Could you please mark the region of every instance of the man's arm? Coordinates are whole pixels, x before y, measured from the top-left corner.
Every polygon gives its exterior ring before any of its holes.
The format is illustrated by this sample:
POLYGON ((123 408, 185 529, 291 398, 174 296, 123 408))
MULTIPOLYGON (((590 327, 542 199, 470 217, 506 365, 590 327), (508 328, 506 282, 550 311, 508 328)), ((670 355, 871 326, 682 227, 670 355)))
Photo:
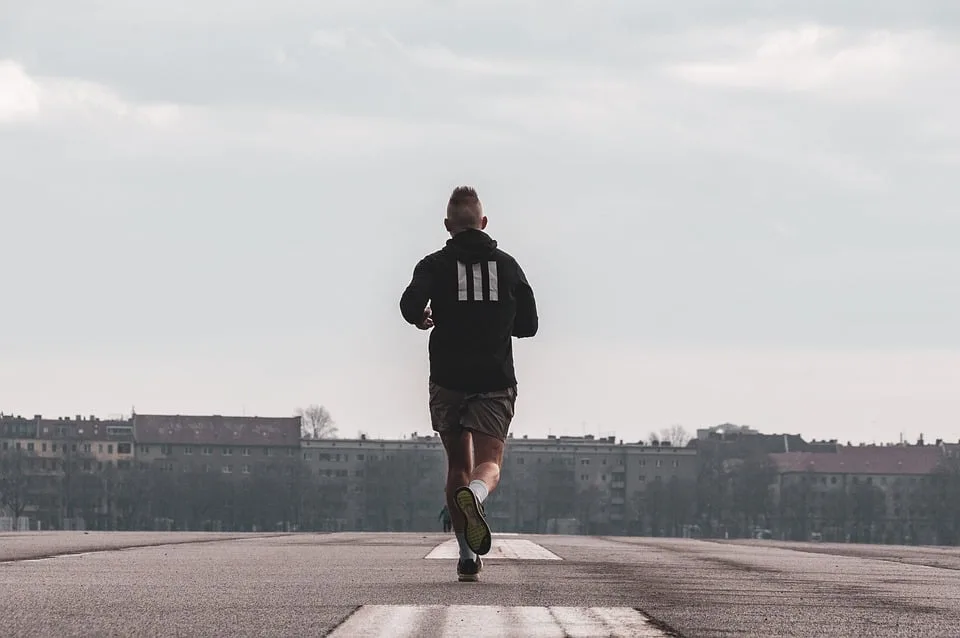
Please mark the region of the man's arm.
POLYGON ((402 294, 400 302, 400 308, 403 318, 409 323, 416 326, 420 326, 426 318, 425 311, 428 304, 433 286, 433 274, 425 258, 417 264, 414 270, 411 282, 402 294))
POLYGON ((517 305, 513 336, 519 338, 532 337, 536 335, 538 330, 538 316, 534 293, 522 269, 518 263, 517 267, 518 275, 518 281, 515 293, 517 305))

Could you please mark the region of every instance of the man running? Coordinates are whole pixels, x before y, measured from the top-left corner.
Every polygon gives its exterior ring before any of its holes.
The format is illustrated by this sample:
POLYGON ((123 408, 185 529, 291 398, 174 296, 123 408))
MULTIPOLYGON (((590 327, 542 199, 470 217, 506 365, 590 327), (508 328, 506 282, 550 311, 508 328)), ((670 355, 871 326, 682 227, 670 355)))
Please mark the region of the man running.
POLYGON ((450 533, 452 526, 452 520, 450 512, 448 506, 445 504, 442 509, 438 518, 441 520, 444 533, 450 533))
POLYGON ((429 407, 433 429, 440 434, 448 459, 446 497, 459 547, 458 576, 460 581, 476 581, 483 564, 479 556, 491 551, 491 533, 483 512, 483 502, 498 484, 508 430, 514 416, 517 389, 512 350, 512 337, 533 337, 538 331, 538 316, 533 291, 516 259, 497 248, 497 242, 484 232, 488 222, 475 189, 461 186, 450 195, 444 224, 451 237, 444 248, 425 257, 415 267, 411 281, 400 299, 400 310, 406 321, 424 331, 433 328, 429 341, 430 374, 429 407))

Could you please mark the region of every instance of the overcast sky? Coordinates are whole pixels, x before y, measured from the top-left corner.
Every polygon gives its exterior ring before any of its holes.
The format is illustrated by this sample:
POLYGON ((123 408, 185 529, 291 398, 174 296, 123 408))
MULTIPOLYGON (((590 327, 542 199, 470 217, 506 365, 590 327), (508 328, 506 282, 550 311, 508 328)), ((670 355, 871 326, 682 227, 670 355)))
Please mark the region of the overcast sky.
POLYGON ((31 415, 114 414, 126 412, 285 415, 310 402, 327 404, 345 435, 397 436, 428 431, 426 335, 402 322, 397 302, 417 260, 446 241, 441 221, 448 192, 460 183, 477 186, 490 219, 489 231, 524 267, 539 299, 542 333, 515 345, 520 389, 515 434, 609 434, 633 441, 675 422, 694 429, 730 421, 773 432, 867 441, 911 437, 960 439, 960 4, 953 0, 629 1, 429 0, 258 1, 0 0, 0 411, 31 415))

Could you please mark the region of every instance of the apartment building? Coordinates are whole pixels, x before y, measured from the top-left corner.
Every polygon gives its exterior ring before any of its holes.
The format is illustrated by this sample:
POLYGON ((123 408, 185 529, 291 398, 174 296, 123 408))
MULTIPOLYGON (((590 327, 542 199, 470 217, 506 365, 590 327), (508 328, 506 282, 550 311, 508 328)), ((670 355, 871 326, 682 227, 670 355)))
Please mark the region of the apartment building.
POLYGON ((289 471, 300 452, 301 417, 243 417, 212 415, 208 416, 135 414, 132 419, 136 461, 141 468, 151 467, 164 472, 214 472, 233 477, 242 477, 258 472, 289 471))
POLYGON ((586 533, 625 533, 639 524, 647 491, 662 489, 677 482, 692 482, 697 475, 696 450, 663 444, 625 443, 613 437, 596 438, 589 435, 581 437, 563 436, 542 439, 510 439, 503 470, 505 484, 500 499, 488 509, 514 531, 544 531, 552 527, 550 521, 561 519, 576 519, 579 531, 586 533))
MULTIPOLYGON (((577 530, 593 533, 624 533, 636 520, 649 486, 663 487, 677 480, 693 481, 696 476, 696 450, 665 445, 623 444, 612 437, 600 439, 588 437, 509 438, 499 487, 484 506, 492 525, 501 531, 532 532, 557 531, 557 522, 575 520, 577 530)), ((315 475, 337 484, 349 496, 339 523, 343 529, 431 530, 439 527, 438 514, 444 503, 445 455, 438 436, 420 436, 415 433, 410 438, 398 440, 340 439, 302 440, 301 456, 315 475)))
POLYGON ((442 443, 437 436, 421 436, 415 433, 408 439, 395 440, 349 439, 306 439, 301 442, 301 457, 309 473, 336 487, 345 497, 336 519, 336 528, 342 530, 426 531, 439 528, 439 513, 443 506, 446 465, 442 443))
POLYGON ((922 445, 884 445, 838 446, 835 453, 794 452, 769 455, 779 474, 773 487, 780 513, 780 528, 793 529, 795 536, 819 534, 831 540, 846 540, 851 533, 871 542, 902 542, 928 535, 925 506, 921 494, 929 483, 934 472, 941 466, 945 456, 943 446, 922 445), (804 523, 800 531, 790 524, 790 517, 804 523))
POLYGON ((31 419, 15 416, 0 416, 0 459, 5 473, 22 477, 14 483, 21 492, 16 497, 26 504, 23 514, 39 522, 42 528, 60 527, 81 516, 93 525, 107 525, 106 518, 110 517, 110 507, 101 484, 112 476, 107 470, 121 470, 130 467, 133 456, 133 434, 131 422, 121 420, 106 420, 78 415, 74 418, 44 419, 42 415, 36 415, 31 419))

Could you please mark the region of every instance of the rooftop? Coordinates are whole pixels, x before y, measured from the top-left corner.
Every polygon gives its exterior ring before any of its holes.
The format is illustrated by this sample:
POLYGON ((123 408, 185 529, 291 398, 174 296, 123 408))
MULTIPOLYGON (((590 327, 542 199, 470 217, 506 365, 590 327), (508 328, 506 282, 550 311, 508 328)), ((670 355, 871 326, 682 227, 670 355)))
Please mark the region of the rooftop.
POLYGON ((137 414, 133 417, 136 443, 155 444, 262 446, 300 446, 301 417, 244 417, 213 415, 209 416, 174 415, 151 415, 137 414))
POLYGON ((938 446, 903 446, 899 445, 879 446, 838 446, 836 453, 798 452, 771 454, 771 458, 781 473, 857 474, 892 475, 921 475, 933 473, 943 459, 943 451, 938 446))

